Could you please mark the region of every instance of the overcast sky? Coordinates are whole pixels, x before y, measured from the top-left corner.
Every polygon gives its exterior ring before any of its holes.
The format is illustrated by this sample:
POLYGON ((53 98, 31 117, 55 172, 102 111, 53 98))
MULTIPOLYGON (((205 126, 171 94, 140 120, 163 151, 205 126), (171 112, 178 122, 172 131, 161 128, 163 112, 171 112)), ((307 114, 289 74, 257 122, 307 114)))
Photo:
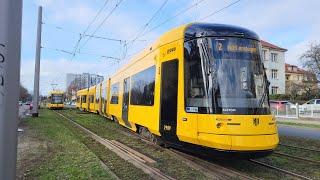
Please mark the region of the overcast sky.
MULTIPOLYGON (((22 84, 32 91, 33 87, 33 80, 35 49, 37 13, 38 4, 43 6, 43 27, 42 42, 41 69, 40 94, 46 94, 52 88, 50 84, 58 84, 58 88, 65 89, 66 73, 80 73, 87 72, 96 73, 105 76, 114 72, 118 65, 111 59, 105 59, 100 56, 110 56, 118 58, 122 57, 123 51, 123 45, 119 42, 92 38, 86 43, 86 37, 80 41, 80 54, 74 57, 70 54, 56 51, 54 49, 72 52, 79 38, 79 33, 83 33, 106 1, 102 0, 24 0, 24 6, 23 19, 21 79, 22 84)), ((232 6, 214 15, 201 21, 204 22, 230 24, 248 28, 258 33, 261 39, 287 49, 286 62, 293 64, 300 65, 298 58, 307 48, 310 42, 320 42, 320 17, 319 13, 320 1, 316 0, 271 0, 267 1, 249 0, 242 0, 232 6)), ((226 6, 235 1, 227 0, 169 0, 146 28, 147 31, 177 14, 179 15, 139 39, 128 48, 128 56, 134 54, 146 46, 163 33, 172 28, 190 22, 198 21, 209 14, 226 6), (199 4, 185 13, 178 13, 198 2, 199 4)), ((166 0, 123 0, 100 28, 95 35, 110 38, 126 40, 132 40, 138 35, 140 30, 163 4, 166 0)), ((86 34, 92 34, 120 0, 109 0, 102 12, 90 27, 86 34)), ((120 65, 129 62, 124 60, 120 65)))

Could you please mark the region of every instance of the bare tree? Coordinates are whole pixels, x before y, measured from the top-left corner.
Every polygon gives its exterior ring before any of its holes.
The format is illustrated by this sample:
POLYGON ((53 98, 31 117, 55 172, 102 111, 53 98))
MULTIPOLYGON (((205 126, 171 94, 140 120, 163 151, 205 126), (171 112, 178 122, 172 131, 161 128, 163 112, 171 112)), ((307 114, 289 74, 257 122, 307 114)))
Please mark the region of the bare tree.
POLYGON ((310 71, 316 74, 319 79, 320 75, 320 44, 315 43, 311 43, 309 46, 309 48, 305 53, 301 55, 300 59, 303 65, 303 67, 307 68, 310 71))
POLYGON ((19 100, 22 101, 27 101, 30 95, 28 91, 24 86, 20 84, 20 91, 19 100))
POLYGON ((302 88, 300 84, 292 82, 288 83, 286 83, 287 89, 286 88, 287 93, 289 96, 291 101, 295 101, 300 94, 301 92, 301 88, 302 88))

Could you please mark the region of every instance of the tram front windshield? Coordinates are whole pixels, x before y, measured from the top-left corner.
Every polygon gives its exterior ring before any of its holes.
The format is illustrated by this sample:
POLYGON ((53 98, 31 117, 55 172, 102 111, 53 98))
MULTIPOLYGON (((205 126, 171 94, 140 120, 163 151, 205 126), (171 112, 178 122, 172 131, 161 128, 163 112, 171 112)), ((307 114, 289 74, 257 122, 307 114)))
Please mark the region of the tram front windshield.
POLYGON ((63 95, 61 94, 53 94, 51 97, 51 103, 54 104, 62 104, 63 102, 63 95))
POLYGON ((268 84, 261 59, 261 45, 259 41, 249 39, 232 37, 220 38, 206 37, 208 38, 199 38, 185 42, 185 110, 190 113, 219 114, 270 114, 270 110, 268 100, 268 84))

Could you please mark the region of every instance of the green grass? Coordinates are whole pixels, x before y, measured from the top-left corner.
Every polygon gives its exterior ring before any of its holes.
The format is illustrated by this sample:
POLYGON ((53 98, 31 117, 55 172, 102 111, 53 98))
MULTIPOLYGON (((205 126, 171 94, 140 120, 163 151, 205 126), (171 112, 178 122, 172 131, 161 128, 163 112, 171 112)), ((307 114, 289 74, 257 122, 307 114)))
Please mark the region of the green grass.
MULTIPOLYGON (((281 136, 280 138, 280 142, 284 144, 301 147, 320 150, 320 140, 309 139, 305 138, 281 136)), ((320 161, 320 152, 316 152, 298 149, 284 146, 279 145, 276 150, 277 151, 285 153, 292 155, 310 159, 317 161, 320 161)))
POLYGON ((207 179, 201 172, 191 168, 180 160, 172 155, 162 148, 150 145, 137 139, 122 133, 129 130, 115 123, 100 116, 93 114, 89 114, 78 113, 81 111, 73 110, 63 110, 62 113, 70 117, 74 118, 75 121, 102 137, 111 140, 117 140, 157 161, 157 162, 154 166, 172 177, 179 179, 207 179))
MULTIPOLYGON (((47 145, 40 151, 41 155, 29 162, 27 157, 24 159, 29 163, 24 165, 28 167, 24 175, 26 179, 113 179, 113 176, 102 167, 99 160, 94 153, 91 152, 80 140, 75 134, 70 131, 52 111, 46 110, 40 110, 40 118, 27 118, 25 122, 32 139, 37 139, 47 145)), ((33 148, 28 151, 34 150, 33 148)))
MULTIPOLYGON (((298 173, 314 179, 320 179, 320 177, 319 164, 303 161, 281 156, 276 155, 272 155, 272 156, 265 158, 261 159, 262 161, 275 166, 279 167, 283 167, 284 169, 298 173)), ((313 149, 320 149, 320 140, 316 140, 304 138, 292 137, 281 136, 280 139, 281 143, 295 146, 308 148, 313 149)), ((276 152, 280 152, 288 154, 313 160, 318 161, 320 160, 320 153, 292 148, 279 145, 276 150, 276 152)))
POLYGON ((289 122, 277 121, 277 124, 285 125, 296 126, 302 127, 315 128, 319 128, 320 130, 320 125, 316 124, 307 124, 303 123, 289 122))
MULTIPOLYGON (((130 131, 125 128, 113 122, 95 114, 85 113, 80 113, 80 111, 74 110, 63 110, 62 113, 72 118, 85 127, 102 137, 112 140, 117 140, 146 155, 157 161, 157 162, 154 166, 171 176, 178 179, 206 179, 206 177, 200 172, 189 167, 171 154, 167 152, 162 148, 157 147, 150 145, 130 136, 123 132, 130 131)), ((266 158, 259 159, 259 161, 267 162, 269 164, 302 174, 315 179, 320 179, 319 172, 319 167, 311 163, 293 160, 293 159, 273 155, 266 158)), ((254 164, 245 160, 236 160, 228 161, 224 160, 219 163, 243 172, 247 174, 265 179, 292 179, 292 177, 254 164)), ((319 149, 320 145, 320 141, 315 140, 287 137, 280 137, 282 143, 312 148, 319 149)), ((319 160, 319 154, 312 153, 299 150, 294 150, 279 146, 276 151, 278 151, 315 160, 319 160)), ((103 157, 107 154, 105 153, 98 153, 101 148, 97 147, 94 151, 101 159, 111 159, 103 157)), ((117 170, 111 169, 115 171, 117 170)))

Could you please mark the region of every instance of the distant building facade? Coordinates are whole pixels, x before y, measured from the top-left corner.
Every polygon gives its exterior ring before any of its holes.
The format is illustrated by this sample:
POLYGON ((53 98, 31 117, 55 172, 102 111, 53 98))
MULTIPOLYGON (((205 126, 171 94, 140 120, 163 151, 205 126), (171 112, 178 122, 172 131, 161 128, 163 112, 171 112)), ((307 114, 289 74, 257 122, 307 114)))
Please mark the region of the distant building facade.
POLYGON ((70 99, 70 100, 75 98, 75 95, 77 91, 81 89, 88 88, 97 84, 98 84, 104 80, 104 77, 96 74, 92 74, 86 73, 78 74, 68 73, 66 76, 66 84, 67 98, 70 99))
POLYGON ((269 92, 271 94, 284 94, 286 93, 285 84, 285 53, 287 49, 282 48, 268 42, 261 40, 262 48, 262 57, 266 71, 267 77, 270 83, 269 92))
POLYGON ((300 68, 295 65, 287 64, 285 64, 285 68, 286 86, 286 92, 288 93, 292 92, 297 91, 297 94, 301 94, 306 92, 307 91, 314 91, 318 89, 318 81, 316 76, 317 75, 313 73, 300 68))

